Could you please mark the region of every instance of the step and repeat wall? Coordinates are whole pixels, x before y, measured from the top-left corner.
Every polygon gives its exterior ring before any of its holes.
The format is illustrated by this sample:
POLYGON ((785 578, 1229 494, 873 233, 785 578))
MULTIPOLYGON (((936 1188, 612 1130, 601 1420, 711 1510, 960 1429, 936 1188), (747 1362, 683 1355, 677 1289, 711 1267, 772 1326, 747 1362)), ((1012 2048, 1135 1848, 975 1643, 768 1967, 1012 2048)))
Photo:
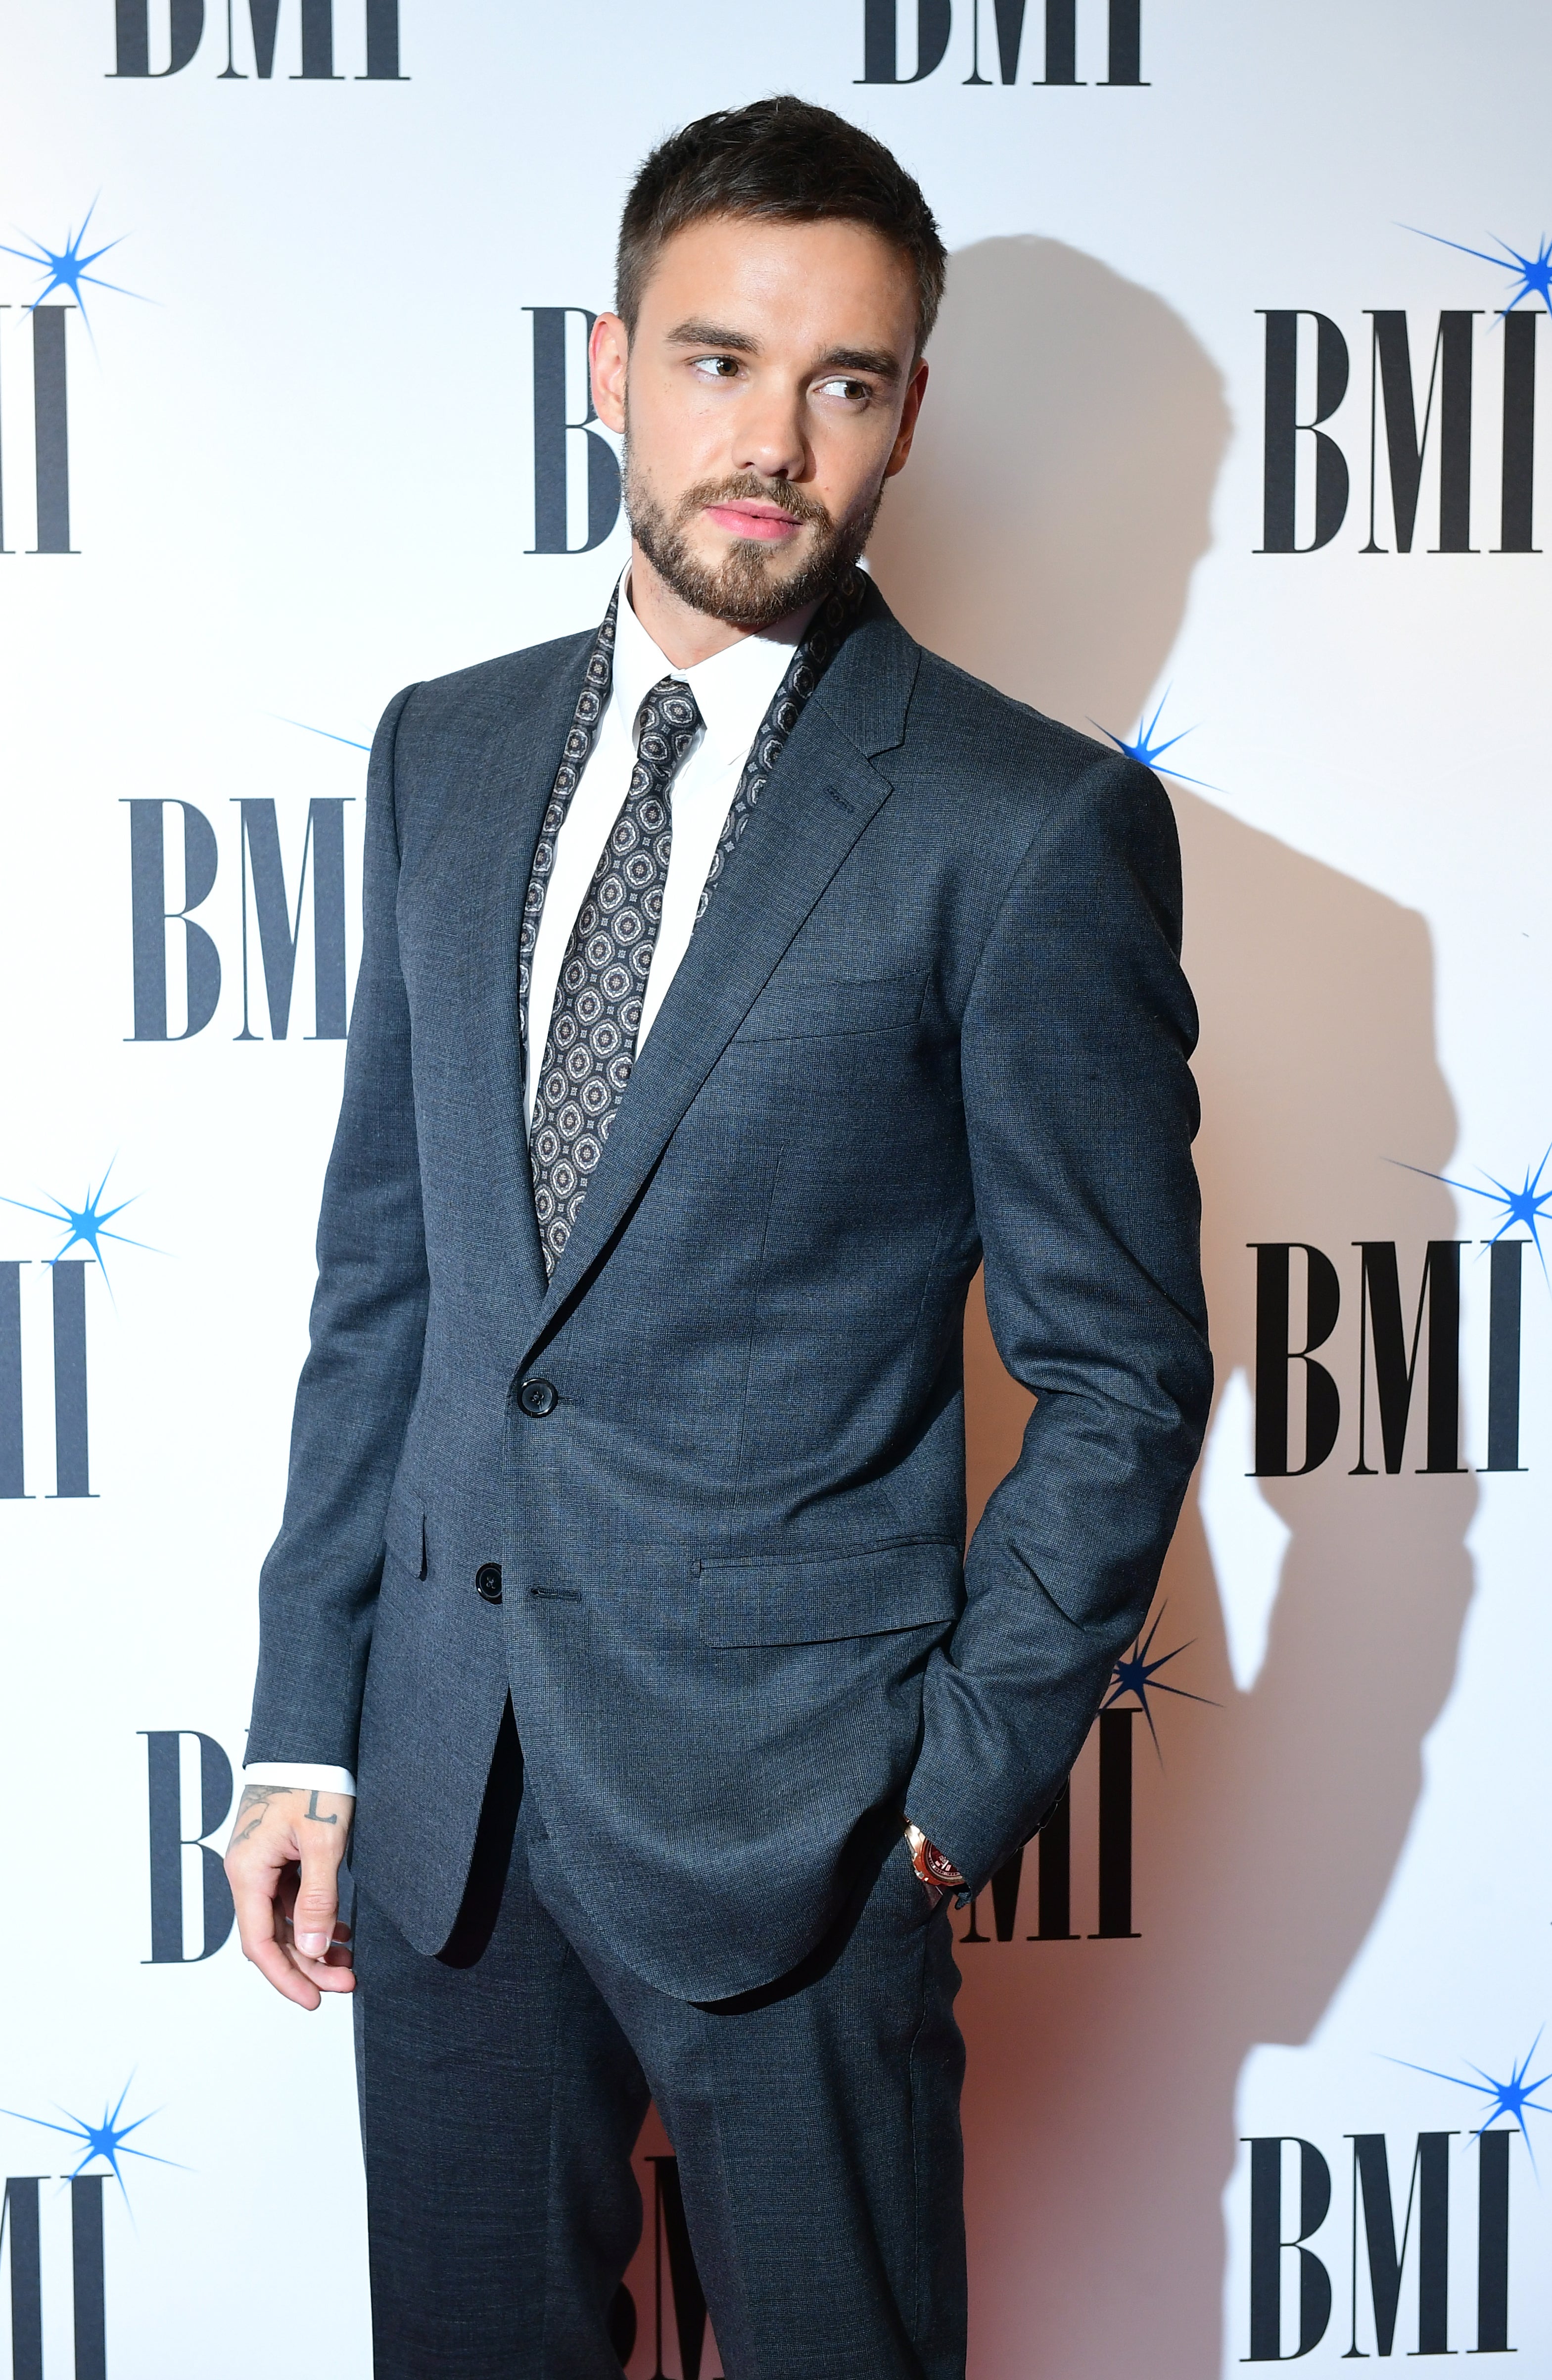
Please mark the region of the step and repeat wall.
MULTIPOLYGON (((961 1914, 975 2380, 1217 2380, 1250 2363, 1517 2353, 1522 2373, 1552 2370, 1552 1904, 1546 1483, 1552 1470, 1546 648, 1552 614, 1547 13, 1528 0, 1328 0, 1251 8, 1217 0, 702 0, 563 10, 491 0, 64 0, 6 11, 0 79, 0 567, 4 838, 0 867, 0 1700, 8 1918, 0 2030, 0 2372, 19 2380, 256 2380, 297 2356, 346 2380, 370 2369, 347 2006, 304 2019, 243 1966, 217 1857, 243 1753, 259 1562, 275 1526, 358 942, 364 750, 400 685, 595 621, 626 551, 613 447, 590 419, 582 356, 633 166, 670 126, 786 87, 869 125, 918 173, 953 254, 917 450, 881 512, 870 566, 916 636, 1009 692, 1155 761, 1176 804, 1187 869, 1187 963, 1200 1000, 1206 1253, 1219 1384, 1208 1443, 1147 1632, 1123 1662, 1054 1826, 961 1914)), ((652 2121, 640 2150, 648 2227, 617 2319, 631 2379, 721 2373, 685 2243, 671 2145, 652 2121)), ((1012 1458, 1026 1412, 973 1299, 967 1331, 972 1512, 1012 1458)))

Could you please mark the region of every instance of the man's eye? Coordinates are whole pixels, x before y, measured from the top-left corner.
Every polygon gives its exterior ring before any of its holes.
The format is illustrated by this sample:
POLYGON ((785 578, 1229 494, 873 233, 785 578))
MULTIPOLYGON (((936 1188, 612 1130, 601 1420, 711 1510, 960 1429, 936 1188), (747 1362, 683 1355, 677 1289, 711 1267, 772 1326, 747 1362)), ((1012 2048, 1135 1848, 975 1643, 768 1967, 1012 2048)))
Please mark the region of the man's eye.
POLYGON ((736 359, 726 356, 711 356, 697 359, 694 368, 700 375, 714 379, 725 379, 736 376, 739 369, 736 359))
POLYGON ((855 380, 833 378, 818 384, 818 393, 836 395, 852 404, 862 404, 869 400, 872 395, 871 385, 855 380))

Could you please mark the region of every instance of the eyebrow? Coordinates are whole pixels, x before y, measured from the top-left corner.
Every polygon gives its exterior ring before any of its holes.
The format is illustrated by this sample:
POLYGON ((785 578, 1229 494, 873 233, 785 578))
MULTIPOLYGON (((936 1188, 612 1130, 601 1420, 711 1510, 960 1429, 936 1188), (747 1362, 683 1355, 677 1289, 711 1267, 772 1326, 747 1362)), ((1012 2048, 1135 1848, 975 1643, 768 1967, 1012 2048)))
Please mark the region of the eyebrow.
POLYGON ((711 346, 734 352, 750 354, 758 353, 759 342, 752 335, 700 320, 692 318, 677 325, 666 334, 671 345, 711 346))
MULTIPOLYGON (((738 354, 754 355, 760 353, 760 342, 752 334, 693 318, 675 325, 667 334, 669 345, 688 347, 708 347, 738 354)), ((890 351, 843 347, 833 349, 818 359, 812 369, 815 376, 840 371, 865 372, 886 382, 897 382, 901 375, 900 360, 890 351)))
POLYGON ((901 371, 899 358, 888 350, 838 348, 820 358, 815 369, 819 373, 842 371, 866 372, 885 381, 897 381, 901 371))

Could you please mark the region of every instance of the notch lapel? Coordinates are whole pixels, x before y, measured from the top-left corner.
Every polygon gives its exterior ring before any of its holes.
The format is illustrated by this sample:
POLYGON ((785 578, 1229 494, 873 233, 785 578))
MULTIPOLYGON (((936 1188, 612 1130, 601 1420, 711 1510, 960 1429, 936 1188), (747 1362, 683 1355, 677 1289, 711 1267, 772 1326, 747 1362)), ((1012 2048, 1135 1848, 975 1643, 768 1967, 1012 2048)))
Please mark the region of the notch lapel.
POLYGON ((635 1068, 575 1228, 551 1278, 521 1368, 606 1245, 645 1184, 680 1120, 831 880, 893 787, 871 756, 902 740, 904 710, 920 654, 876 594, 795 726, 726 874, 690 943, 635 1068))

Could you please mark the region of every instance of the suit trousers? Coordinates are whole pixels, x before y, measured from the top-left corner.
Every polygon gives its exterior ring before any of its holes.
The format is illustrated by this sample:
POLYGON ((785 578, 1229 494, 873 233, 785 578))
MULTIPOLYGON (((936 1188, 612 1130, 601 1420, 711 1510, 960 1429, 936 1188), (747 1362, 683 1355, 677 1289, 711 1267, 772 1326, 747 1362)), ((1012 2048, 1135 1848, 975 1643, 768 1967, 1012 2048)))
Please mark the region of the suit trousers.
POLYGON ((355 2034, 369 2204, 375 2380, 620 2380, 610 2311, 641 2230, 641 2203, 629 2157, 652 2098, 674 2149, 689 2235, 727 2380, 963 2380, 965 2289, 959 2100, 964 2053, 952 2007, 958 1985, 946 1908, 932 1908, 896 1824, 880 1822, 848 1910, 818 1950, 782 1980, 733 1999, 696 2005, 657 1992, 605 1946, 566 1886, 523 1777, 510 1711, 503 1728, 458 1926, 441 1955, 418 1954, 370 1895, 357 1895, 355 2034))

